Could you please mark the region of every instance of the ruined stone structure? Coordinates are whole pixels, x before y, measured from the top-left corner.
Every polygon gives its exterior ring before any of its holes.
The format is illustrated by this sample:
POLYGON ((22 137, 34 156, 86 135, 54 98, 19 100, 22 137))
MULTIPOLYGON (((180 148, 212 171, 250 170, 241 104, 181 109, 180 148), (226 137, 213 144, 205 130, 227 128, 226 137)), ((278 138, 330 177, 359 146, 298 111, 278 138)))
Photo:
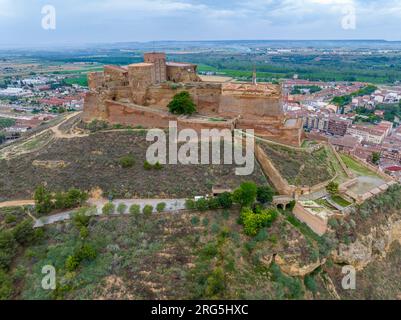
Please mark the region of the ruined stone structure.
POLYGON ((299 146, 303 136, 302 123, 301 119, 286 119, 282 106, 282 94, 280 85, 232 82, 227 83, 203 82, 197 74, 197 66, 189 63, 166 62, 166 55, 162 53, 146 53, 144 57, 144 62, 129 65, 124 67, 112 66, 104 66, 104 72, 89 73, 88 80, 90 91, 86 96, 83 117, 84 121, 90 121, 96 118, 115 123, 137 126, 166 128, 169 121, 177 121, 179 126, 197 129, 208 128, 253 129, 257 135, 279 142, 299 146), (193 99, 197 107, 197 115, 190 117, 178 117, 169 113, 167 107, 174 95, 182 91, 188 91, 193 99))

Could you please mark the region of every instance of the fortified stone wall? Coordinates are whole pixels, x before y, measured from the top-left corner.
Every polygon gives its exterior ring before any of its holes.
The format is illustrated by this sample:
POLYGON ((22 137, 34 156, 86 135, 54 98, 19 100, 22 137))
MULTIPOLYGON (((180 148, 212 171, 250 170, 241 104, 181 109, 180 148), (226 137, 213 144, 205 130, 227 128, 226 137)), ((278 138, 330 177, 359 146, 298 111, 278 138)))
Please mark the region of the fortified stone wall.
POLYGON ((104 72, 90 72, 92 73, 88 73, 88 86, 90 90, 95 90, 98 88, 103 86, 104 82, 104 72))
POLYGON ((186 65, 182 66, 178 65, 167 65, 167 78, 168 80, 176 83, 197 82, 201 81, 201 80, 197 74, 197 69, 196 65, 186 65))
POLYGON ((293 211, 294 215, 301 221, 305 223, 316 233, 321 236, 325 234, 327 232, 328 226, 328 219, 326 218, 321 217, 317 215, 313 215, 306 210, 301 204, 297 203, 296 204, 293 211))
POLYGON ((245 117, 257 119, 258 118, 266 116, 279 116, 283 115, 281 99, 276 97, 259 97, 230 95, 222 94, 220 104, 219 113, 225 116, 233 116, 242 115, 245 117))
POLYGON ((110 88, 118 86, 128 86, 128 70, 115 66, 105 66, 104 69, 104 82, 107 87, 110 88))

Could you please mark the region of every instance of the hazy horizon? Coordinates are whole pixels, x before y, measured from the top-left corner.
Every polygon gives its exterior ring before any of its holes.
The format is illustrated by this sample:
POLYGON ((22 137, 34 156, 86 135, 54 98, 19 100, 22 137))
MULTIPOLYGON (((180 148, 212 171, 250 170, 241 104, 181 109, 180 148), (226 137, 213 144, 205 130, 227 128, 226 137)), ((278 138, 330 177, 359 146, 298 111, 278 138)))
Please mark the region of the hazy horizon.
POLYGON ((252 40, 273 41, 327 41, 372 40, 401 41, 401 36, 395 31, 401 28, 401 1, 397 0, 376 1, 372 0, 245 0, 220 1, 202 0, 61 0, 45 1, 41 0, 33 2, 29 0, 0 0, 0 47, 20 47, 61 46, 132 42, 171 41, 248 41, 252 40), (54 12, 54 28, 43 28, 43 20, 52 11, 45 5, 50 5, 54 12))

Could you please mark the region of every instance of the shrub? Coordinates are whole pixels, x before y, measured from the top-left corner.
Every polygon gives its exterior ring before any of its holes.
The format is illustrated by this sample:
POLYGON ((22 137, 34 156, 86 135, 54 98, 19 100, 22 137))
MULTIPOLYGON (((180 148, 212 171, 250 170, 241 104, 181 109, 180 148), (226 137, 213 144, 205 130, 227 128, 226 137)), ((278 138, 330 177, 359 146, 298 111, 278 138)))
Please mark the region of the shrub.
POLYGON ((143 209, 143 213, 145 216, 149 216, 152 215, 154 207, 153 209, 153 206, 149 205, 145 205, 143 209))
POLYGON ((17 217, 14 215, 10 213, 7 213, 5 217, 5 223, 8 224, 12 224, 16 222, 17 221, 17 217))
POLYGON ((166 203, 162 202, 163 203, 158 203, 156 207, 157 212, 161 213, 162 212, 164 211, 166 207, 166 203))
POLYGON ((36 212, 40 214, 47 214, 51 212, 53 208, 52 196, 50 192, 42 185, 37 187, 34 194, 35 206, 36 212))
POLYGON ((73 221, 77 228, 86 227, 88 227, 91 217, 86 213, 88 213, 88 209, 86 208, 80 208, 73 216, 73 221))
POLYGON ((13 291, 12 286, 12 281, 11 277, 7 275, 4 271, 0 269, 0 300, 6 300, 10 299, 13 291))
POLYGON ((117 208, 117 212, 120 214, 125 214, 127 210, 127 205, 123 203, 120 203, 117 208))
POLYGON ((202 198, 197 201, 196 200, 195 206, 196 210, 201 211, 207 211, 209 208, 209 204, 208 200, 207 200, 203 198, 202 198))
POLYGON ((274 190, 269 186, 261 186, 257 188, 257 200, 261 203, 263 204, 270 203, 272 202, 274 194, 274 190))
POLYGON ((339 184, 335 182, 330 182, 328 186, 327 185, 326 189, 331 195, 337 195, 339 192, 339 184))
POLYGON ((187 199, 185 203, 185 206, 187 210, 194 210, 196 208, 196 204, 194 200, 192 199, 187 199))
POLYGON ((97 254, 97 253, 93 246, 88 244, 84 244, 78 251, 76 254, 77 257, 79 261, 88 260, 93 260, 96 258, 97 254))
POLYGON ((134 166, 135 164, 135 160, 133 155, 131 154, 124 156, 119 159, 119 162, 122 168, 130 168, 134 166))
POLYGON ((68 257, 66 261, 65 266, 67 270, 67 271, 71 272, 75 271, 78 267, 80 263, 79 259, 74 255, 72 255, 68 257))
POLYGON ((217 198, 221 207, 224 209, 229 209, 232 207, 233 203, 232 194, 227 192, 224 193, 219 195, 217 198))
POLYGON ((262 228, 266 227, 270 227, 272 222, 276 220, 278 215, 277 211, 272 209, 268 210, 265 210, 260 213, 255 213, 249 208, 244 208, 241 212, 241 222, 243 225, 245 234, 249 236, 256 236, 262 228))
POLYGON ((239 204, 243 207, 249 207, 253 205, 256 199, 257 193, 257 186, 252 182, 245 182, 241 184, 240 188, 234 191, 233 198, 235 202, 239 204))
POLYGON ((113 203, 109 202, 104 205, 102 209, 102 213, 106 215, 110 215, 115 213, 115 205, 113 203))
POLYGON ((306 277, 305 275, 304 281, 305 287, 314 294, 316 294, 317 290, 317 287, 316 282, 313 276, 311 275, 307 275, 306 277))
POLYGON ((22 245, 31 243, 35 238, 35 235, 33 227, 33 223, 32 221, 27 219, 21 222, 12 230, 13 234, 14 237, 17 242, 22 245))
POLYGON ((196 216, 192 218, 191 221, 192 225, 198 225, 200 221, 200 219, 196 216))
POLYGON ((137 216, 140 214, 140 205, 134 204, 132 205, 131 206, 129 210, 130 214, 137 216))
POLYGON ((80 236, 83 240, 84 239, 88 238, 89 234, 89 231, 87 227, 83 226, 80 229, 80 236))
POLYGON ((208 208, 211 210, 216 210, 220 208, 221 207, 220 204, 219 200, 216 198, 210 198, 208 201, 208 208))
POLYGON ((196 107, 188 91, 182 91, 174 96, 172 100, 168 105, 169 111, 174 114, 184 115, 190 115, 196 112, 196 107))
POLYGON ((144 169, 150 171, 148 170, 152 170, 153 166, 146 160, 145 159, 144 165, 144 169))
POLYGON ((152 167, 156 170, 162 170, 163 167, 162 166, 159 162, 155 162, 157 163, 152 167))
POLYGON ((76 207, 82 205, 89 198, 88 194, 77 189, 71 188, 65 195, 65 204, 64 208, 67 208, 65 209, 76 207))
POLYGON ((207 279, 207 285, 205 291, 205 295, 210 298, 214 297, 224 291, 226 286, 225 281, 225 277, 223 269, 219 267, 217 267, 207 279))

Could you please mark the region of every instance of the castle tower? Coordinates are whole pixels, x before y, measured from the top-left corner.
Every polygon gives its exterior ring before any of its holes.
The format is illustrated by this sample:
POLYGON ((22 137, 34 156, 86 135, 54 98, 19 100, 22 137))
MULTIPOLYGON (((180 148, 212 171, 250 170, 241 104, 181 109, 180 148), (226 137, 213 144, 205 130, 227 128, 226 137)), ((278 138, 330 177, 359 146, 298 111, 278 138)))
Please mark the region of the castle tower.
POLYGON ((165 81, 167 80, 166 61, 166 55, 167 54, 163 53, 151 52, 153 53, 145 53, 144 56, 144 62, 146 63, 150 63, 154 64, 154 78, 156 83, 160 83, 165 81))

